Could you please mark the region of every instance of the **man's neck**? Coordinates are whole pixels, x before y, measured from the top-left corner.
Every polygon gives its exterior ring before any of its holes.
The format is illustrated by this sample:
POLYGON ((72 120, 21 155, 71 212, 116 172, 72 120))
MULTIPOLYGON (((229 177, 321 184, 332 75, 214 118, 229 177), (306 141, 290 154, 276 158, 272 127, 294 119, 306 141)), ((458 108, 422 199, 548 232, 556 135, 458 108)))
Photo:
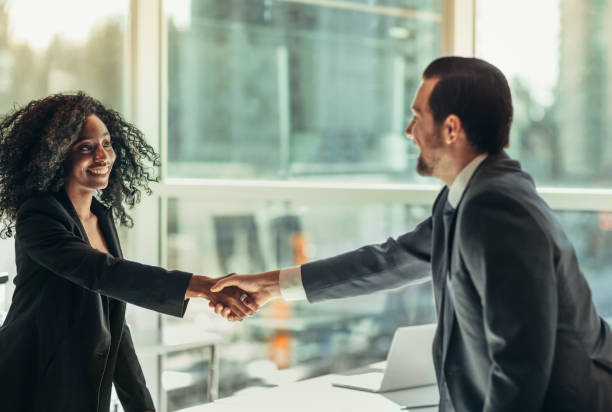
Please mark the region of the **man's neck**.
POLYGON ((448 157, 448 161, 440 168, 438 177, 447 187, 451 187, 457 176, 478 154, 471 149, 453 153, 448 157))

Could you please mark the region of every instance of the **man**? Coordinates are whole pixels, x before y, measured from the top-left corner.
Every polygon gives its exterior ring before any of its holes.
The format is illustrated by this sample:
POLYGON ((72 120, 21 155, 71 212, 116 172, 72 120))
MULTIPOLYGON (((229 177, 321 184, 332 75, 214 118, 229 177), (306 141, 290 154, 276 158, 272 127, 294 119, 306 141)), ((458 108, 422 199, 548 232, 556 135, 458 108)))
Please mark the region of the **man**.
MULTIPOLYGON (((368 246, 334 257, 305 264, 300 267, 248 276, 235 276, 219 281, 212 291, 235 285, 250 293, 246 300, 259 305, 274 297, 304 297, 311 302, 357 295, 404 285, 432 275, 438 320, 433 352, 440 392, 440 411, 612 411, 612 340, 610 328, 596 313, 587 283, 579 268, 573 248, 550 209, 538 195, 531 177, 502 150, 507 147, 512 116, 511 96, 506 79, 498 69, 485 61, 473 58, 445 57, 433 61, 426 69, 412 107, 415 116, 405 132, 420 149, 417 169, 420 174, 433 176, 445 183, 433 206, 432 215, 411 232, 377 245, 368 246)), ((216 310, 228 314, 220 305, 216 310)))

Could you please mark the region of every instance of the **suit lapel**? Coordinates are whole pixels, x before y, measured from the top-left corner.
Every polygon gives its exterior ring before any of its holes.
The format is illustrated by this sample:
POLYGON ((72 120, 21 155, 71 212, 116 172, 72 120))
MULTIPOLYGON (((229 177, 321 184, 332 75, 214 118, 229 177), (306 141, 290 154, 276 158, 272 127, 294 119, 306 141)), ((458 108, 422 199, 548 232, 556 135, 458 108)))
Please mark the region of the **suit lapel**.
POLYGON ((80 236, 85 242, 90 243, 85 230, 72 203, 63 187, 55 194, 55 197, 65 210, 72 219, 75 224, 80 236))
MULTIPOLYGON (((97 216, 99 226, 109 251, 113 256, 123 258, 120 246, 119 239, 112 220, 112 214, 111 210, 102 205, 99 201, 93 198, 91 209, 93 213, 97 216)), ((63 187, 55 194, 55 197, 67 212, 74 222, 81 237, 85 242, 90 243, 85 230, 79 218, 73 205, 63 187)))
POLYGON ((94 198, 92 201, 92 211, 97 217, 99 226, 110 253, 115 257, 123 258, 120 247, 120 243, 112 219, 112 211, 104 206, 94 198))

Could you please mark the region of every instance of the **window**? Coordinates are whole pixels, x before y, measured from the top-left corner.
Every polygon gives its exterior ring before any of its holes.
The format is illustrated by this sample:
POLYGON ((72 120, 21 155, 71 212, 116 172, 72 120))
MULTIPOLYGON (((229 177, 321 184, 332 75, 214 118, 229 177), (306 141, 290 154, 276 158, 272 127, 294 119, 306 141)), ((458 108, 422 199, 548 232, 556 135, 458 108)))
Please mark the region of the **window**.
POLYGON ((609 132, 612 126, 612 29, 608 23, 612 15, 612 2, 599 0, 573 1, 547 0, 535 3, 523 0, 510 3, 499 0, 477 2, 476 55, 495 63, 508 77, 512 89, 515 112, 511 138, 511 152, 534 177, 540 186, 609 188, 612 184, 612 145, 609 132))
POLYGON ((122 0, 111 0, 103 3, 91 4, 75 0, 60 0, 52 2, 44 2, 33 0, 0 0, 0 88, 0 113, 7 113, 15 104, 22 105, 36 98, 41 98, 53 93, 82 90, 116 110, 125 111, 127 80, 124 75, 126 69, 125 48, 129 3, 122 0))
MULTIPOLYGON (((164 2, 167 31, 167 97, 162 99, 167 109, 167 166, 163 197, 167 200, 165 252, 168 266, 216 276, 233 271, 247 273, 300 264, 315 258, 322 258, 406 232, 429 214, 430 192, 414 197, 407 193, 385 201, 374 196, 378 183, 413 182, 424 185, 434 182, 416 176, 416 151, 403 135, 411 115, 410 105, 426 64, 441 53, 442 23, 441 1, 337 1, 331 2, 250 0, 194 1, 164 2), (356 198, 345 191, 352 184, 356 198), (373 190, 362 190, 365 183, 373 190)), ((384 358, 396 326, 432 322, 435 318, 431 285, 427 283, 404 290, 318 304, 273 302, 255 317, 238 325, 215 321, 205 303, 191 302, 187 320, 164 319, 168 328, 190 325, 225 335, 227 343, 221 353, 220 396, 226 396, 249 386, 263 386, 346 369, 384 358)), ((174 406, 189 407, 189 399, 182 397, 184 404, 174 406)))
POLYGON ((411 147, 402 136, 410 113, 409 106, 420 80, 420 73, 425 64, 440 53, 440 2, 385 2, 335 1, 323 5, 317 1, 215 0, 180 3, 166 2, 168 17, 168 177, 257 178, 275 179, 313 178, 363 181, 367 179, 404 181, 415 176, 415 157, 411 147))

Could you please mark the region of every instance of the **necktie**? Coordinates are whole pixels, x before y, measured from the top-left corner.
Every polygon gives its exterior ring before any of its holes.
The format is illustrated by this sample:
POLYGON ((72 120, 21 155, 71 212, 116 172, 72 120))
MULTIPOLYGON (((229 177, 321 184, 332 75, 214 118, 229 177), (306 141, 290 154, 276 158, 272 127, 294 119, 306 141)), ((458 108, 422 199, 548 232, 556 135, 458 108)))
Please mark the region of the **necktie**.
MULTIPOLYGON (((439 321, 438 327, 442 329, 442 337, 443 351, 448 345, 448 341, 450 337, 450 330, 453 320, 450 299, 447 284, 450 276, 449 272, 454 230, 454 221, 455 209, 447 200, 444 206, 443 213, 444 245, 444 261, 442 266, 444 274, 441 280, 441 315, 439 321)), ((439 410, 442 412, 449 412, 454 411, 450 398, 444 372, 444 367, 445 353, 443 352, 440 375, 441 379, 440 386, 440 403, 439 410)))

